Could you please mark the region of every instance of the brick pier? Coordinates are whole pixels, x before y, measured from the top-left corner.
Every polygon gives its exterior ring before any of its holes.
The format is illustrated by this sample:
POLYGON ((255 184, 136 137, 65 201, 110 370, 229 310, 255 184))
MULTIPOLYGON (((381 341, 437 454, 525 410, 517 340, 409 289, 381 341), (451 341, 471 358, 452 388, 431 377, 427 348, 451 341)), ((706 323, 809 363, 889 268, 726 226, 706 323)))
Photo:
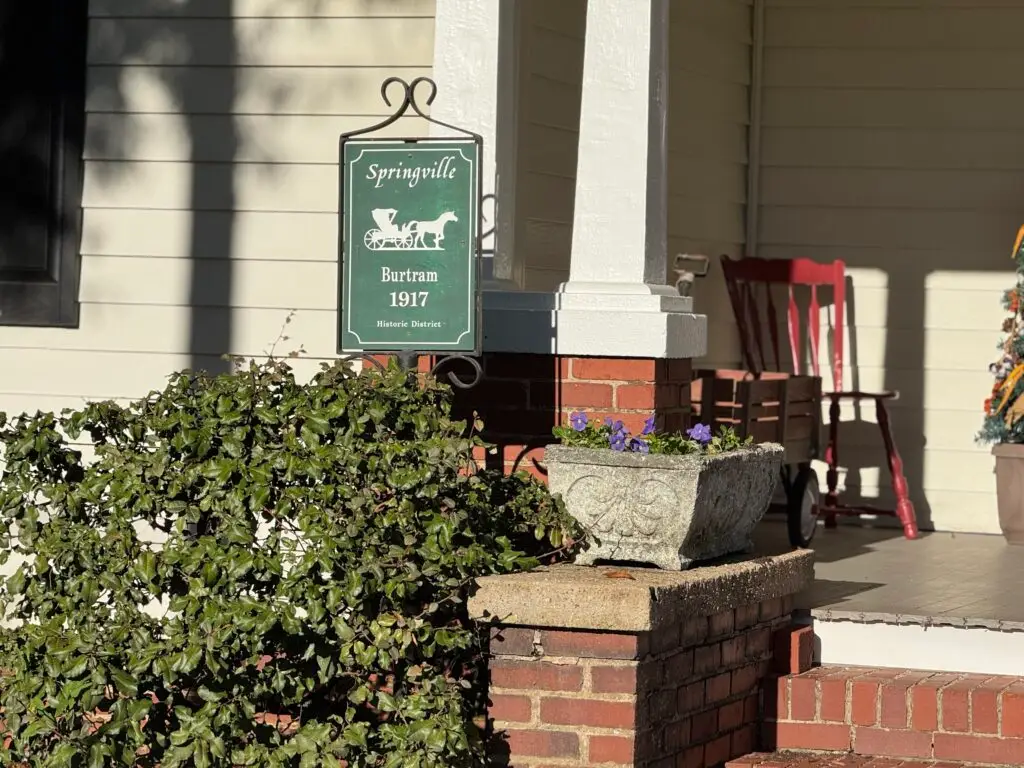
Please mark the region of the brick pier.
POLYGON ((548 768, 552 766, 680 766, 684 768, 709 768, 756 750, 759 724, 759 693, 765 680, 790 658, 789 646, 797 631, 791 623, 792 597, 811 577, 812 554, 798 552, 757 561, 677 573, 636 569, 557 567, 534 573, 484 579, 469 608, 479 620, 491 624, 490 717, 515 768, 548 768))

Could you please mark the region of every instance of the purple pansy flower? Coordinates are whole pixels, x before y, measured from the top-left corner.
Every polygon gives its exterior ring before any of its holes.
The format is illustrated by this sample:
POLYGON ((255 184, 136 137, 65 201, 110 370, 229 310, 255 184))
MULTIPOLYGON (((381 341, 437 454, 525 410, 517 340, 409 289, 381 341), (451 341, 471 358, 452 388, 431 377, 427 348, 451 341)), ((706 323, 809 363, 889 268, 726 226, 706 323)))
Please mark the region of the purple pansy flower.
POLYGON ((697 424, 687 431, 687 435, 693 440, 703 445, 705 445, 711 441, 712 437, 710 427, 703 424, 697 424))
POLYGON ((616 432, 609 436, 609 444, 611 449, 615 451, 621 452, 626 449, 626 437, 622 433, 616 432))
POLYGON ((655 430, 655 416, 653 413, 645 422, 641 434, 645 436, 652 434, 655 430))
POLYGON ((644 454, 648 454, 650 450, 650 446, 647 442, 636 438, 633 438, 630 443, 630 447, 633 452, 644 454))
POLYGON ((571 414, 569 418, 572 429, 578 432, 584 431, 588 425, 588 418, 585 413, 577 411, 571 414))

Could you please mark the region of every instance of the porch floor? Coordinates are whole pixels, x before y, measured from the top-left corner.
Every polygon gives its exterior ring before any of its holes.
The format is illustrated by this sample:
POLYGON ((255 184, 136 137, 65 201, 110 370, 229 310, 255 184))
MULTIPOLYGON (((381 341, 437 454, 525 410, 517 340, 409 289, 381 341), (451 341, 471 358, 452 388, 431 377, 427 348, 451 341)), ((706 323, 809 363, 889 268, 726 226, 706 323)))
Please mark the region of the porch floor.
MULTIPOLYGON (((1000 535, 925 533, 917 541, 904 540, 899 530, 842 525, 834 530, 819 529, 811 545, 816 554, 815 581, 811 587, 797 598, 797 607, 823 619, 848 619, 861 622, 879 621, 1024 631, 1024 547, 1008 546, 1000 535)), ((755 536, 758 551, 766 553, 789 550, 785 522, 770 518, 761 524, 755 536)))

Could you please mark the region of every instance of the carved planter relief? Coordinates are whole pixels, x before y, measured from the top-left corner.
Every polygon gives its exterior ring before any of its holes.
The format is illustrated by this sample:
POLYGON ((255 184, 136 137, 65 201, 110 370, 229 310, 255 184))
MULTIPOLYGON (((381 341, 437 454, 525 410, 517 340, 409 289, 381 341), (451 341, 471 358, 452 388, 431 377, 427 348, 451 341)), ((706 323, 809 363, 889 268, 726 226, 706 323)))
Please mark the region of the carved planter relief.
POLYGON ((599 449, 574 448, 557 445, 547 446, 545 460, 550 491, 561 494, 569 511, 601 541, 577 557, 576 564, 589 565, 598 562, 642 562, 668 570, 684 570, 694 562, 750 550, 752 532, 765 513, 779 478, 783 448, 776 444, 761 444, 722 455, 654 456, 599 449))

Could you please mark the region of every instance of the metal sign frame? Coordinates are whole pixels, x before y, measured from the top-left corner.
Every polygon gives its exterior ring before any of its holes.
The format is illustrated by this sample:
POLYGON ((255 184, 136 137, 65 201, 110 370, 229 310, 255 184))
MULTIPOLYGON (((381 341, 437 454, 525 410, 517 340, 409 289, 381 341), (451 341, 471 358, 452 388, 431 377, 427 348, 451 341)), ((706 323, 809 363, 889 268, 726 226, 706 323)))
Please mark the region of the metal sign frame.
POLYGON ((381 97, 388 107, 394 106, 386 91, 392 86, 400 86, 402 98, 393 114, 377 124, 341 134, 339 140, 338 267, 336 347, 339 354, 386 355, 398 355, 405 367, 413 367, 418 355, 443 355, 448 359, 465 359, 476 370, 479 364, 468 356, 480 356, 482 349, 482 261, 483 219, 481 192, 483 188, 483 139, 481 135, 433 118, 426 114, 417 99, 416 91, 424 85, 430 89, 425 101, 426 106, 432 104, 437 94, 437 86, 429 77, 418 77, 408 83, 398 77, 388 77, 381 86, 381 97), (475 211, 471 244, 472 272, 474 281, 470 321, 475 325, 473 350, 459 350, 426 348, 362 349, 345 348, 344 339, 345 324, 344 317, 346 306, 344 301, 346 238, 353 236, 347 229, 345 147, 354 138, 361 142, 375 142, 395 144, 471 143, 475 146, 477 163, 475 185, 475 211), (373 137, 367 136, 391 125, 411 111, 424 120, 455 132, 456 136, 405 137, 373 137))

